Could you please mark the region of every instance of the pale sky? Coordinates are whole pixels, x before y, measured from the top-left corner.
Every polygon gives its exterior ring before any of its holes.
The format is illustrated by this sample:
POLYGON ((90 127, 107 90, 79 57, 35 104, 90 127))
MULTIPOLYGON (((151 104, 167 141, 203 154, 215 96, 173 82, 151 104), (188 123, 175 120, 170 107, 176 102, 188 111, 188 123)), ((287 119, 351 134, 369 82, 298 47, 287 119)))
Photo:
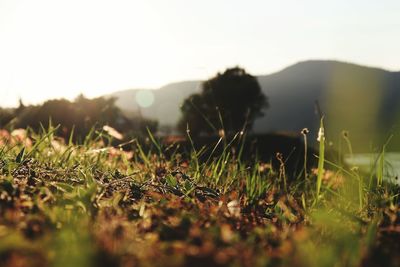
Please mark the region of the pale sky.
POLYGON ((273 0, 197 0, 108 0, 0 0, 0 106, 16 106, 19 96, 27 103, 38 103, 50 98, 64 97, 72 99, 81 93, 91 97, 129 88, 156 88, 171 82, 195 79, 205 79, 228 67, 240 65, 252 74, 267 74, 281 69, 291 64, 308 59, 334 59, 379 67, 395 71, 400 70, 400 0, 273 0))

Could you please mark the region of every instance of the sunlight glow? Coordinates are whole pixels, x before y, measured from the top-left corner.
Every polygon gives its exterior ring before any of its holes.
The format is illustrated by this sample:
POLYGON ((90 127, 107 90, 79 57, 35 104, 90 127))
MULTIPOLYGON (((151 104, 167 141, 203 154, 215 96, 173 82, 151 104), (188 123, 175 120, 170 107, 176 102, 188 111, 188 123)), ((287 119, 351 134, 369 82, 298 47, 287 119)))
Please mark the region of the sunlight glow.
POLYGON ((15 106, 20 96, 26 103, 37 103, 46 99, 64 97, 72 99, 81 93, 91 97, 131 88, 157 88, 170 82, 183 80, 204 79, 227 67, 240 65, 253 74, 266 74, 280 69, 301 60, 310 59, 337 59, 397 70, 400 59, 397 52, 400 42, 399 1, 387 0, 375 4, 361 0, 350 1, 340 0, 327 3, 315 0, 301 1, 286 0, 277 2, 256 0, 246 2, 234 0, 211 1, 153 0, 144 1, 128 0, 105 1, 101 0, 75 0, 65 1, 43 0, 0 0, 0 106, 15 106))

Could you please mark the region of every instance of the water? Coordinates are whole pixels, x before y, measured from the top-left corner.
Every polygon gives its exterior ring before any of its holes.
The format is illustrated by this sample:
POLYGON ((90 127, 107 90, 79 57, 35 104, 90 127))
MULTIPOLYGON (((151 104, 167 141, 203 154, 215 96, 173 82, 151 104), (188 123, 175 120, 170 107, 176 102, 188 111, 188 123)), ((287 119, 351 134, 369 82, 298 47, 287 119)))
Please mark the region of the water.
MULTIPOLYGON (((371 172, 376 173, 377 160, 380 154, 364 153, 366 154, 354 154, 353 157, 347 154, 344 158, 344 161, 351 166, 357 166, 360 170, 365 171, 371 173, 371 172)), ((391 181, 400 185, 400 152, 387 152, 384 156, 384 163, 385 161, 384 170, 384 180, 391 181)))

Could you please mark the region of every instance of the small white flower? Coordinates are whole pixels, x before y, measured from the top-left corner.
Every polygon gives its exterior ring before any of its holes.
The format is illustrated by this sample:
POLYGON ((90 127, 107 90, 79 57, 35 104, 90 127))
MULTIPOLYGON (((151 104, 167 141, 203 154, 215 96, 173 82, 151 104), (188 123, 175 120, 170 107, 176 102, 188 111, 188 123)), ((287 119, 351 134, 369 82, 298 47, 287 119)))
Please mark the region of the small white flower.
POLYGON ((322 128, 321 126, 319 129, 317 140, 318 142, 325 141, 324 130, 323 126, 322 128))

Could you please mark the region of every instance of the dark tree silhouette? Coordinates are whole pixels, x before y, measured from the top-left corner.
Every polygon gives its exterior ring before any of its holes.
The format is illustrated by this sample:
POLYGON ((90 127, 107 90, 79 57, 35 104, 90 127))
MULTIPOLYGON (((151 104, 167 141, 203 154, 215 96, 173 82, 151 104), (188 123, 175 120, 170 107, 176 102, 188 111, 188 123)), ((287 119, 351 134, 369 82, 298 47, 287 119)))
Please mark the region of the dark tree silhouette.
POLYGON ((5 127, 6 125, 10 123, 10 121, 14 118, 13 111, 14 110, 8 109, 0 108, 0 129, 5 127))
POLYGON ((64 99, 48 100, 41 105, 33 106, 24 106, 21 101, 19 108, 15 109, 10 118, 2 115, 7 110, 0 110, 0 115, 6 119, 0 119, 0 126, 7 124, 12 128, 23 128, 30 127, 37 131, 41 129, 41 125, 47 128, 51 119, 53 125, 61 124, 61 131, 57 133, 63 137, 68 138, 74 128, 74 136, 81 141, 89 133, 92 127, 96 127, 100 128, 106 124, 129 136, 131 135, 138 136, 147 135, 147 127, 154 133, 157 129, 158 122, 137 116, 129 118, 115 105, 116 98, 105 98, 101 97, 89 99, 80 94, 73 102, 64 99))
POLYGON ((181 107, 182 117, 177 127, 182 131, 186 130, 187 124, 192 134, 197 135, 203 133, 211 133, 223 129, 228 133, 238 132, 244 129, 251 129, 256 118, 264 115, 262 110, 268 106, 267 98, 263 93, 256 77, 249 74, 243 69, 238 67, 234 67, 226 70, 223 74, 219 73, 214 77, 202 83, 202 92, 198 94, 194 94, 185 100, 181 107))

